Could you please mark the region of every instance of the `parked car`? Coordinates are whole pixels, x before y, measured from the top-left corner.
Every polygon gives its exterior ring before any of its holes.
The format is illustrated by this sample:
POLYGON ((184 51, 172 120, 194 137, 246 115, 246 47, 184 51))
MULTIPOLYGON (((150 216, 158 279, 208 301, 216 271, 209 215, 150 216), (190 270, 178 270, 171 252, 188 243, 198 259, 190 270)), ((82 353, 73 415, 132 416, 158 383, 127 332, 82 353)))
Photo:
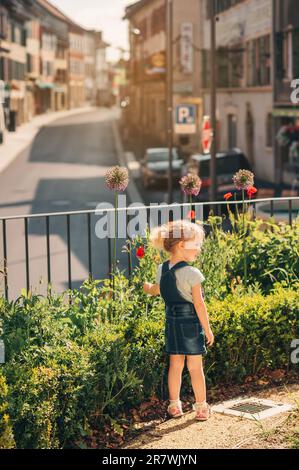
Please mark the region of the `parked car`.
MULTIPOLYGON (((153 183, 158 182, 167 183, 168 179, 169 159, 169 152, 168 148, 147 148, 144 158, 141 162, 141 171, 142 181, 145 188, 149 188, 153 183)), ((184 160, 180 158, 179 153, 177 148, 173 148, 173 157, 172 164, 173 170, 172 175, 174 180, 179 180, 181 175, 184 160)))
MULTIPOLYGON (((232 179, 234 174, 241 169, 253 171, 248 160, 241 150, 235 148, 230 150, 217 153, 216 158, 217 188, 217 200, 222 200, 224 195, 226 193, 235 191, 235 187, 232 179)), ((209 201, 209 193, 211 184, 210 173, 210 168, 211 154, 193 154, 190 158, 187 164, 182 167, 182 175, 193 172, 200 176, 202 183, 201 190, 197 198, 200 201, 209 201)), ((237 200, 239 195, 237 193, 237 200)))

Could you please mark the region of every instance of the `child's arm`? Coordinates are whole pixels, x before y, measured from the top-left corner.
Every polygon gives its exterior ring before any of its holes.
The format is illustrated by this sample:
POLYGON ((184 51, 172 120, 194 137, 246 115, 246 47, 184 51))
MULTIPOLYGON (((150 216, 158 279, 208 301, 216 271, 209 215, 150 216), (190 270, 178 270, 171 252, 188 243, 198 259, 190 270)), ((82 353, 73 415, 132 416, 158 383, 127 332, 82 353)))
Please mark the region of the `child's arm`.
POLYGON ((192 296, 195 309, 204 330, 206 335, 208 343, 211 347, 214 342, 214 336, 211 329, 209 321, 209 319, 206 307, 202 293, 202 288, 200 282, 192 287, 192 296))
POLYGON ((160 288, 159 284, 154 284, 146 282, 145 284, 144 282, 143 288, 146 293, 150 295, 160 295, 160 288))

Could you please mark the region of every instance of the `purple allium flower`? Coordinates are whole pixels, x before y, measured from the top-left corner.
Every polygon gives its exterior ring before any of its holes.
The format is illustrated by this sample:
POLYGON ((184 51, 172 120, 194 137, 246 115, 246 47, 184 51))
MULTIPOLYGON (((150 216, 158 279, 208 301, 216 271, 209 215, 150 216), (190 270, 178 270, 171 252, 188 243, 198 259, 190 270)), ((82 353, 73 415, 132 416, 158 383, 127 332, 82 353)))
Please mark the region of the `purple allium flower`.
POLYGON ((129 179, 128 170, 124 167, 114 166, 107 170, 105 177, 106 183, 107 188, 111 190, 118 191, 125 191, 128 185, 129 179))
POLYGON ((238 190, 246 190, 254 186, 254 175, 251 171, 247 170, 239 170, 233 177, 233 181, 235 185, 238 190))
POLYGON ((191 196, 192 195, 196 196, 199 194, 201 187, 202 182, 200 178, 195 174, 190 173, 182 178, 181 179, 179 183, 180 183, 182 191, 187 195, 191 196))

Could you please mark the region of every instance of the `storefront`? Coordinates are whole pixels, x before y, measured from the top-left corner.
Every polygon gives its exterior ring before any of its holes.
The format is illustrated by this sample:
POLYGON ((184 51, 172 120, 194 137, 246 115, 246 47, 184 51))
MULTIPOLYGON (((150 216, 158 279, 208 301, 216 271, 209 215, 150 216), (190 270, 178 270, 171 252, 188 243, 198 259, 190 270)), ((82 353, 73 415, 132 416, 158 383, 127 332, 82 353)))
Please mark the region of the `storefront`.
POLYGON ((54 111, 54 90, 55 86, 52 82, 47 82, 37 81, 35 84, 35 98, 36 114, 42 114, 50 111, 54 111))
POLYGON ((299 195, 299 109, 297 108, 280 107, 273 110, 275 136, 276 134, 276 178, 279 185, 283 184, 290 185, 293 189, 297 189, 299 195))

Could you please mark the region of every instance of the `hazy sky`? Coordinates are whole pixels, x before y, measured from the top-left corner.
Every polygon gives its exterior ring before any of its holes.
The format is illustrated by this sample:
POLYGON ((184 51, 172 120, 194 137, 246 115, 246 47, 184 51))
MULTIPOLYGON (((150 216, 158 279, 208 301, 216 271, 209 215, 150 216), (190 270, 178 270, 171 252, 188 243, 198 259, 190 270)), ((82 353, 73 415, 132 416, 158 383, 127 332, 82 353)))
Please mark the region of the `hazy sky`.
POLYGON ((50 0, 50 1, 75 21, 85 27, 97 29, 103 31, 103 39, 114 47, 108 49, 108 58, 113 61, 119 57, 119 52, 115 48, 118 46, 128 49, 128 45, 127 22, 122 20, 126 6, 135 2, 133 0, 50 0))

